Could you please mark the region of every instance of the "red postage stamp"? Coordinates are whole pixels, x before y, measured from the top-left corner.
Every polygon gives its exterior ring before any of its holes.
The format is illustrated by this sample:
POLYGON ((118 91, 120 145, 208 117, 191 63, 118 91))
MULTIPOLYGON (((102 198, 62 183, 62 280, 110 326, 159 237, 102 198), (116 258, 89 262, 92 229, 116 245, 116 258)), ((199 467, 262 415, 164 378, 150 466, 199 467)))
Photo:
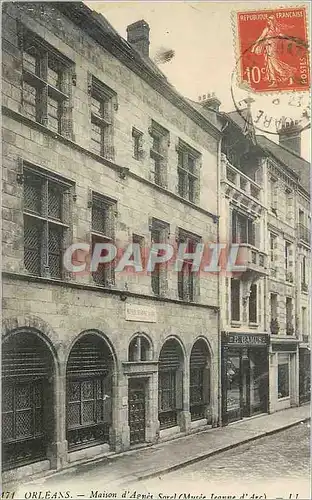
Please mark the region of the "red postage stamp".
POLYGON ((306 91, 310 89, 309 55, 307 31, 306 7, 290 7, 288 8, 279 8, 272 10, 261 10, 245 12, 237 12, 236 15, 239 56, 238 64, 239 84, 247 85, 253 92, 292 91, 306 91))

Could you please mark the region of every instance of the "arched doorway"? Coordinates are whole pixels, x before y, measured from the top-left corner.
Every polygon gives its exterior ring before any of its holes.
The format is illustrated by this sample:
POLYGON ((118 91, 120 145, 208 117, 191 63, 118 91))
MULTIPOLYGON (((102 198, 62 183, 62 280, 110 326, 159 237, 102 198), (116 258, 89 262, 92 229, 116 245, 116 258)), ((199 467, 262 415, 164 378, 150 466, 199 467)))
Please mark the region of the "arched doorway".
POLYGON ((203 339, 198 339, 194 344, 191 352, 190 361, 190 406, 191 420, 193 421, 206 418, 207 408, 210 403, 210 355, 207 344, 203 339))
POLYGON ((175 339, 170 339, 166 341, 161 350, 159 358, 159 368, 158 391, 159 398, 158 417, 160 424, 160 430, 176 426, 178 423, 178 414, 181 409, 182 411, 183 399, 183 353, 180 343, 175 339))
POLYGON ((54 426, 53 409, 53 360, 52 355, 47 345, 35 332, 27 331, 19 331, 9 336, 4 342, 2 348, 2 459, 3 469, 6 470, 21 466, 47 458, 47 452, 48 444, 52 441, 54 426))
POLYGON ((112 416, 112 389, 113 381, 112 377, 114 364, 112 353, 105 339, 94 333, 87 333, 78 340, 71 349, 67 364, 67 433, 68 449, 71 450, 103 443, 109 443, 109 432, 112 416))

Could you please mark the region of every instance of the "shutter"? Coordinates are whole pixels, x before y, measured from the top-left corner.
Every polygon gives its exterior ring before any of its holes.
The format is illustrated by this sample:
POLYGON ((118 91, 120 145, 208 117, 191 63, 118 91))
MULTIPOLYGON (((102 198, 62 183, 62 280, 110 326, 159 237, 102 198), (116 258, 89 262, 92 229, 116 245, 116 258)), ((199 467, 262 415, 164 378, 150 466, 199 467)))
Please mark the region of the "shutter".
POLYGON ((70 376, 103 376, 109 372, 112 366, 112 357, 109 349, 105 342, 94 335, 88 335, 74 345, 70 354, 67 366, 67 374, 70 376))
POLYGON ((22 333, 20 334, 16 334, 15 337, 4 343, 2 350, 2 375, 3 379, 23 378, 27 379, 32 378, 47 378, 51 373, 52 369, 50 353, 47 348, 41 340, 31 333, 22 333))
POLYGON ((175 375, 176 379, 176 392, 175 396, 176 402, 176 410, 182 410, 183 408, 183 372, 180 368, 180 370, 177 370, 175 375))
POLYGON ((197 341, 193 347, 192 350, 190 360, 190 365, 191 369, 194 368, 202 369, 206 367, 208 357, 207 348, 204 342, 202 341, 197 341))
POLYGON ((166 342, 161 351, 159 359, 159 370, 165 371, 168 370, 175 370, 179 368, 182 358, 182 354, 181 349, 179 345, 176 341, 172 340, 166 342))

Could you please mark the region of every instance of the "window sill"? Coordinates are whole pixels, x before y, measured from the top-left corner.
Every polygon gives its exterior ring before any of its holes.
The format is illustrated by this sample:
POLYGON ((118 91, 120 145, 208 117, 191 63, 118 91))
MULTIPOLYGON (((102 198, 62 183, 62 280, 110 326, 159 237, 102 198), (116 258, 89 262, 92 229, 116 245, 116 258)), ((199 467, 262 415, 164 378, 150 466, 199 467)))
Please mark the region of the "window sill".
POLYGON ((259 327, 259 323, 253 322, 249 322, 249 327, 254 328, 258 328, 259 327))
POLYGON ((286 396, 284 397, 278 398, 278 402, 283 401, 285 401, 290 400, 290 396, 286 396))
POLYGON ((241 322, 239 321, 231 320, 231 326, 232 326, 236 328, 242 327, 241 326, 241 322))

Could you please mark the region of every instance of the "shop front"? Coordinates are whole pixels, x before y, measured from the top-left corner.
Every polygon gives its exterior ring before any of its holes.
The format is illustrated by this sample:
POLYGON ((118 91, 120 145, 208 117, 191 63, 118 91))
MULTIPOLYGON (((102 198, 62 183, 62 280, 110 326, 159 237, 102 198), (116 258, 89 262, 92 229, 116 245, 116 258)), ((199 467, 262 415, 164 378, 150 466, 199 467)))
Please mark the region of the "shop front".
POLYGON ((271 357, 270 366, 270 413, 299 405, 299 369, 298 362, 299 358, 298 353, 298 340, 287 341, 284 339, 271 339, 270 356, 271 357))
POLYGON ((222 421, 224 425, 237 420, 254 415, 268 412, 269 376, 268 354, 269 342, 269 336, 263 333, 259 334, 235 332, 222 332, 221 342, 222 370, 221 376, 222 390, 222 421))

